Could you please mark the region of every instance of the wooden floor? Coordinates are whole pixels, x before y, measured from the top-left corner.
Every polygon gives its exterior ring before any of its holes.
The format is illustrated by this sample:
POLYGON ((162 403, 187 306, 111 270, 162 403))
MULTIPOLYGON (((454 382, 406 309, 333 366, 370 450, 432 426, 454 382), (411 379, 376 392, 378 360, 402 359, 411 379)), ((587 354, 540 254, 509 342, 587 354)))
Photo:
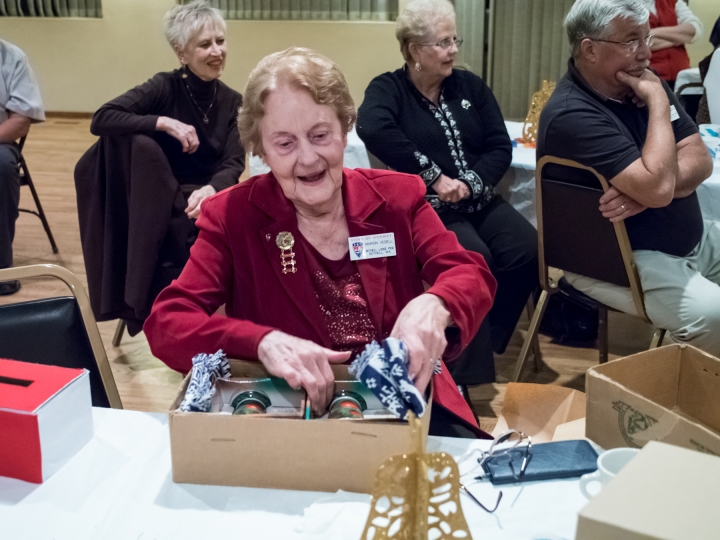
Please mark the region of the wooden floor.
MULTIPOLYGON (((85 271, 80 243, 73 175, 74 165, 95 139, 89 132, 89 119, 49 118, 46 123, 33 126, 27 141, 24 154, 59 248, 60 253, 54 256, 40 222, 35 216, 22 213, 17 222, 14 250, 14 265, 18 266, 43 263, 53 263, 66 267, 86 283, 85 271)), ((131 338, 125 335, 120 346, 115 348, 111 343, 116 323, 112 321, 98 324, 125 408, 146 411, 165 411, 181 380, 181 376, 153 357, 143 334, 131 338)), ((551 343, 547 337, 540 336, 544 365, 537 374, 528 368, 524 375, 524 382, 551 383, 584 390, 585 370, 597 363, 598 354, 596 349, 566 347, 551 343)), ((482 426, 488 431, 494 427, 502 402, 506 381, 512 372, 528 323, 522 319, 505 354, 495 358, 499 383, 471 388, 471 397, 482 426)), ((627 355, 648 348, 653 329, 636 318, 614 313, 610 315, 610 358, 627 355)), ((0 297, 0 304, 68 293, 59 280, 24 280, 21 292, 9 297, 0 297)), ((21 208, 34 208, 28 188, 22 188, 21 208)))

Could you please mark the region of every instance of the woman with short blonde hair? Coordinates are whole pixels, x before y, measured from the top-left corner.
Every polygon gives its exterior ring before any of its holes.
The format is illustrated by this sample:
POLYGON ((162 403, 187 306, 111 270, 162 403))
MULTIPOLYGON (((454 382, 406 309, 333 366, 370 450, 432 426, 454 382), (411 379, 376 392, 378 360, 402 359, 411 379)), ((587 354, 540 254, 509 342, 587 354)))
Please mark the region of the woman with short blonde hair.
POLYGON ((512 147, 501 112, 492 93, 483 80, 471 72, 454 68, 454 61, 463 40, 456 35, 455 10, 449 0, 412 0, 397 19, 396 35, 406 64, 401 69, 375 77, 366 90, 365 98, 358 112, 357 132, 369 151, 394 170, 420 175, 426 187, 426 198, 447 228, 455 233, 463 246, 484 256, 498 282, 498 295, 491 313, 461 360, 452 365, 453 376, 459 385, 480 384, 495 381, 493 350, 499 354, 504 351, 530 294, 538 286, 537 234, 533 227, 494 190, 508 169, 512 158, 512 147))
POLYGON ((237 183, 244 169, 245 152, 239 141, 236 118, 243 96, 219 80, 224 70, 226 59, 225 23, 220 13, 203 0, 173 7, 164 18, 165 34, 180 64, 179 70, 158 73, 149 80, 105 104, 94 114, 90 129, 100 140, 101 152, 96 144, 83 159, 76 175, 76 185, 86 204, 79 205, 82 238, 100 238, 96 241, 85 241, 83 245, 91 297, 95 299, 97 320, 125 319, 131 336, 140 331, 157 292, 174 278, 186 261, 196 234, 193 220, 198 217, 207 198, 237 183), (133 196, 104 198, 96 184, 106 184, 110 192, 120 186, 133 196), (95 167, 99 160, 88 155, 96 152, 109 163, 95 167), (140 196, 138 190, 129 186, 140 186, 149 193, 140 196), (118 279, 111 269, 122 269, 118 279), (126 225, 137 217, 141 224, 126 225), (104 216, 104 222, 96 223, 97 216, 104 216), (129 246, 126 252, 116 246, 129 246))

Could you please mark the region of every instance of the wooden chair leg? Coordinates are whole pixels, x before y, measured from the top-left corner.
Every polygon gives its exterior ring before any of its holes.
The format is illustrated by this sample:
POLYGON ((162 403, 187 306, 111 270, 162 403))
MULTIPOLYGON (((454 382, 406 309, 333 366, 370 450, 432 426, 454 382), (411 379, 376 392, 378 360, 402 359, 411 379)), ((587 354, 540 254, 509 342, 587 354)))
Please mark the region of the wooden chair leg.
POLYGON ((663 342, 666 332, 666 330, 661 328, 657 328, 654 333, 653 337, 651 341, 650 348, 651 349, 661 346, 663 342))
POLYGON ((605 364, 608 360, 608 347, 609 349, 608 340, 608 311, 606 307, 599 307, 599 321, 598 338, 599 360, 600 364, 605 364))
POLYGON ((511 381, 518 382, 520 376, 528 356, 533 339, 537 337, 540 322, 545 310, 547 306, 548 293, 543 290, 533 313, 528 330, 528 333, 524 341, 512 376, 511 381))
MULTIPOLYGON (((538 337, 538 333, 536 333, 533 338, 531 343, 532 351, 534 362, 534 370, 536 373, 540 371, 542 364, 541 360, 542 360, 540 345, 538 337)), ((536 308, 534 301, 534 294, 531 294, 528 299, 527 304, 527 309, 528 319, 532 320, 533 315, 536 308)))
POLYGON ((126 327, 126 323, 123 319, 119 319, 112 342, 113 347, 117 347, 120 345, 122 337, 126 327))

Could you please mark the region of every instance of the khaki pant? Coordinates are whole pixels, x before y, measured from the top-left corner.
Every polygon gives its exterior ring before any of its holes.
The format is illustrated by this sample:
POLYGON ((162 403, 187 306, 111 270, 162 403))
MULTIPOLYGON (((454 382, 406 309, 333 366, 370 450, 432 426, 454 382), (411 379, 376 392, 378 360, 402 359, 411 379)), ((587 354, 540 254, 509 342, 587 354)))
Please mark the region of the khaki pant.
MULTIPOLYGON (((720 357, 720 223, 706 220, 702 238, 694 250, 687 257, 677 257, 655 251, 645 250, 633 251, 644 295, 645 307, 648 316, 655 326, 666 329, 675 342, 691 344, 710 354, 720 357)), ((617 310, 632 314, 636 312, 629 289, 566 272, 566 278, 574 287, 591 297, 617 310)))

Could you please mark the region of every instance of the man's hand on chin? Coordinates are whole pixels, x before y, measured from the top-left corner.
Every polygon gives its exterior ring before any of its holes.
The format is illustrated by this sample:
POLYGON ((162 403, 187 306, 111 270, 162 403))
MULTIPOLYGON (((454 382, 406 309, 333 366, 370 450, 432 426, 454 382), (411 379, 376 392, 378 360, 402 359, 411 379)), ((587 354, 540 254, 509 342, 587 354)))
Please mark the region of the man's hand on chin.
POLYGON ((619 81, 629 87, 628 97, 632 99, 633 103, 640 107, 648 105, 652 105, 653 101, 656 105, 663 103, 669 104, 666 94, 661 81, 653 72, 648 69, 644 69, 639 76, 635 76, 625 71, 618 71, 615 76, 619 81))

